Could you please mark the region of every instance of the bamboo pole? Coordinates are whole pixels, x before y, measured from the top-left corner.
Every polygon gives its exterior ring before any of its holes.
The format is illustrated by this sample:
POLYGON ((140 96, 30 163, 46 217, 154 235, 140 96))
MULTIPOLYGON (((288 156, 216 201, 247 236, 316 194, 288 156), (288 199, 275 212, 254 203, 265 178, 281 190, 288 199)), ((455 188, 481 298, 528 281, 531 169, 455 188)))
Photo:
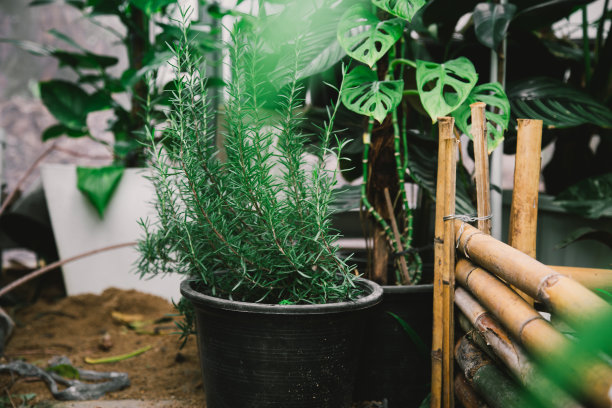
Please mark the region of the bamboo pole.
MULTIPOLYGON (((456 277, 459 284, 470 290, 483 306, 499 319, 511 336, 519 340, 528 351, 532 353, 538 358, 548 363, 556 361, 560 355, 570 348, 571 344, 567 338, 557 331, 537 312, 518 295, 501 281, 483 269, 462 258, 457 264, 456 277)), ((612 367, 598 360, 591 358, 573 366, 566 367, 572 378, 583 391, 597 406, 609 408, 612 404, 612 367)))
POLYGON ((585 321, 592 320, 596 315, 608 311, 612 312, 612 307, 594 293, 577 282, 561 274, 532 258, 528 255, 501 242, 460 221, 455 220, 455 226, 458 236, 458 250, 488 271, 498 276, 549 307, 551 311, 578 329, 585 321))
MULTIPOLYGON (((514 185, 510 215, 508 244, 534 258, 536 254, 538 199, 541 159, 542 120, 518 119, 517 146, 514 175, 514 185)), ((521 291, 517 291, 528 303, 533 304, 533 299, 521 291)))
POLYGON ((487 406, 474 389, 469 383, 463 374, 459 373, 455 377, 454 385, 455 389, 455 396, 457 400, 465 408, 487 408, 487 406))
POLYGON ((467 336, 463 336, 458 342, 455 351, 456 360, 463 371, 466 379, 486 402, 492 408, 522 408, 530 406, 519 386, 509 378, 500 370, 496 366, 491 359, 470 341, 467 336))
POLYGON ((485 110, 486 104, 482 102, 476 102, 470 105, 471 111, 471 132, 474 144, 475 169, 476 189, 477 201, 478 229, 487 234, 491 234, 491 220, 485 217, 491 216, 490 197, 489 174, 489 162, 487 146, 485 110))
MULTIPOLYGON (((475 329, 485 346, 493 351, 495 355, 510 371, 522 385, 540 395, 546 395, 547 402, 558 408, 582 408, 583 406, 577 402, 566 393, 545 377, 541 373, 533 362, 520 345, 515 342, 488 311, 463 288, 458 287, 455 292, 455 303, 462 312, 470 327, 475 329)), ((475 342, 480 345, 480 341, 475 342)))
MULTIPOLYGON (((393 209, 393 205, 388 188, 384 188, 384 194, 387 208, 390 218, 390 220, 398 252, 403 252, 404 249, 402 244, 399 229, 395 217, 393 209)), ((403 278, 402 284, 408 285, 412 283, 411 282, 405 257, 403 255, 399 257, 401 273, 403 278)))
POLYGON ((563 275, 567 276, 583 285, 584 286, 590 289, 602 289, 608 291, 612 291, 612 269, 586 268, 562 266, 550 266, 550 268, 563 275))
POLYGON ((445 216, 454 214, 455 208, 456 154, 455 139, 453 135, 454 119, 449 117, 438 118, 439 129, 438 173, 436 196, 435 233, 434 246, 434 294, 433 317, 432 352, 432 389, 430 407, 435 408, 443 407, 449 408, 454 406, 453 367, 454 328, 453 311, 454 303, 453 299, 454 287, 454 251, 455 247, 454 234, 454 228, 452 220, 445 221, 445 216))

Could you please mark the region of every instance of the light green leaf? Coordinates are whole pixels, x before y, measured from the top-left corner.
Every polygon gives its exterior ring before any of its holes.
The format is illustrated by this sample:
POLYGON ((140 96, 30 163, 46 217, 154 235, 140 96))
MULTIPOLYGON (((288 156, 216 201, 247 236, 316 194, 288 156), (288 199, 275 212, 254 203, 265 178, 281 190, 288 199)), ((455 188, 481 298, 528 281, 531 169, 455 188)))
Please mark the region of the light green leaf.
POLYGON ((118 166, 107 166, 97 168, 81 167, 77 167, 77 187, 89 200, 96 209, 102 219, 105 210, 124 172, 124 167, 118 166))
POLYGON ((537 77, 515 83, 508 88, 508 95, 512 108, 512 115, 516 118, 542 119, 545 126, 560 128, 574 127, 584 124, 591 124, 607 128, 612 127, 612 112, 608 107, 594 99, 588 93, 575 89, 561 81, 545 77, 537 77))
POLYGON ((148 15, 152 15, 158 11, 163 7, 177 2, 177 0, 130 0, 129 2, 136 7, 140 9, 148 15))
POLYGON ((69 364, 60 364, 58 365, 47 367, 47 371, 56 373, 65 378, 70 379, 74 379, 78 380, 80 378, 80 374, 77 368, 69 364))
POLYGON ((441 64, 419 60, 417 60, 417 64, 416 77, 418 90, 421 102, 434 123, 440 118, 447 115, 459 107, 469 95, 477 81, 478 77, 473 65, 466 57, 461 57, 441 64))
POLYGON ((41 98, 44 104, 53 116, 61 123, 69 128, 78 130, 86 128, 86 121, 87 113, 86 106, 89 95, 81 88, 75 84, 67 81, 59 80, 52 80, 40 83, 40 88, 41 98))
POLYGON ((485 110, 485 116, 488 122, 487 129, 487 142, 488 152, 491 153, 504 140, 503 133, 507 130, 510 117, 510 104, 506 95, 503 89, 498 82, 479 85, 475 87, 460 107, 453 111, 452 115, 456 120, 455 124, 461 132, 472 138, 471 131, 471 113, 470 104, 477 102, 484 102, 487 106, 496 108, 495 112, 490 110, 485 110))
POLYGON ((416 13, 420 9, 426 4, 426 0, 372 0, 372 3, 378 7, 388 12, 388 13, 406 20, 410 22, 412 18, 416 13))
POLYGON ((343 84, 342 101, 346 107, 352 111, 375 119, 381 123, 388 113, 397 107, 401 101, 403 88, 403 81, 399 80, 395 81, 378 81, 376 73, 367 67, 360 65, 351 71, 345 78, 343 84))
POLYGON ((404 22, 398 18, 382 21, 365 6, 361 4, 357 4, 346 11, 339 22, 337 32, 338 40, 349 56, 372 67, 389 49, 401 36, 404 26, 404 22))

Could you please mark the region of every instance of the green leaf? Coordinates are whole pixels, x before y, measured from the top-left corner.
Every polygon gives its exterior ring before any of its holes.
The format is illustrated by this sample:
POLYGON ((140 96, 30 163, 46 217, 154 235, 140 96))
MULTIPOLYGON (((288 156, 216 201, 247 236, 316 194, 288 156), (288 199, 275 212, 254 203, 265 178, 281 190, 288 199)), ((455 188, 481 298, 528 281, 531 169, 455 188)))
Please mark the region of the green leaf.
POLYGON ((555 249, 561 249, 566 247, 575 242, 585 240, 592 240, 600 242, 612 249, 612 233, 608 231, 603 230, 599 230, 589 227, 582 227, 573 231, 560 242, 555 245, 555 249))
POLYGON ((434 123, 436 122, 438 117, 442 117, 447 115, 456 109, 466 100, 477 81, 478 77, 473 65, 466 57, 461 57, 441 64, 419 60, 417 60, 417 64, 416 77, 418 90, 421 102, 434 123))
POLYGON ((66 0, 62 1, 56 0, 34 0, 29 3, 29 7, 41 6, 55 3, 66 4, 70 5, 80 10, 82 10, 85 8, 86 4, 84 0, 66 0))
POLYGON ((406 20, 410 22, 412 18, 416 13, 418 11, 424 6, 427 0, 372 0, 373 4, 391 14, 406 20))
POLYGON ((74 379, 79 380, 80 376, 79 370, 69 364, 60 364, 58 365, 47 367, 47 371, 56 373, 65 378, 70 379, 74 379))
POLYGON ((475 8, 472 15, 476 37, 480 43, 493 50, 498 50, 499 46, 504 38, 510 23, 516 11, 516 6, 510 3, 504 4, 487 3, 479 3, 475 8))
POLYGON ((109 109, 112 107, 113 101, 109 94, 104 90, 100 90, 88 96, 86 103, 85 109, 87 113, 109 109))
POLYGON ((471 131, 471 113, 470 104, 477 102, 484 102, 487 106, 496 108, 495 112, 490 110, 485 110, 485 116, 488 122, 487 129, 487 134, 488 138, 487 142, 488 152, 491 153, 504 139, 503 134, 507 130, 510 117, 510 104, 506 95, 503 89, 499 83, 495 82, 476 86, 471 92, 462 105, 451 114, 456 120, 456 125, 461 132, 472 138, 471 131))
POLYGON ((337 32, 338 40, 349 56, 372 67, 395 43, 401 36, 404 26, 404 22, 398 18, 382 21, 379 20, 376 15, 371 12, 367 6, 357 4, 346 11, 339 22, 337 32))
POLYGON ((366 67, 361 65, 351 71, 345 78, 343 84, 342 101, 347 108, 354 112, 373 118, 382 123, 387 114, 397 107, 401 101, 403 88, 403 81, 399 80, 395 81, 377 81, 377 73, 366 67))
POLYGON ((124 172, 124 167, 118 166, 108 166, 106 167, 93 168, 83 167, 77 167, 77 187, 89 200, 93 204, 102 219, 105 210, 124 172))
POLYGON ((177 0, 129 0, 130 3, 144 12, 149 16, 159 11, 163 7, 177 2, 177 0))
POLYGON ((26 40, 20 40, 5 38, 0 38, 0 43, 8 43, 12 44, 33 55, 40 56, 50 56, 54 50, 50 47, 30 41, 26 40))
POLYGON ((62 124, 72 129, 78 130, 86 128, 86 119, 87 115, 86 106, 89 95, 80 87, 70 82, 61 80, 52 80, 40 83, 40 88, 41 98, 44 104, 53 116, 62 124))
POLYGON ((429 349, 421 338, 415 330, 403 319, 397 315, 391 312, 387 311, 387 313, 397 321, 400 325, 404 331, 409 337, 418 350, 422 357, 429 357, 430 354, 429 349))
POLYGON ((43 131, 42 136, 42 142, 64 135, 75 138, 84 136, 88 134, 88 132, 80 130, 75 130, 67 127, 61 124, 57 124, 49 127, 43 131))
POLYGON ((599 293, 602 298, 612 305, 612 293, 604 289, 596 288, 595 291, 599 293))
POLYGON ((612 217, 612 173, 608 173, 601 176, 593 177, 583 180, 571 186, 559 194, 555 199, 555 203, 562 206, 567 210, 587 218, 596 219, 603 216, 612 217))
POLYGON ((507 92, 511 104, 513 117, 519 118, 542 119, 545 126, 560 128, 574 127, 584 124, 591 124, 603 127, 612 127, 612 112, 609 108, 595 100, 585 92, 575 89, 560 81, 545 77, 537 77, 517 82, 508 87, 507 92))

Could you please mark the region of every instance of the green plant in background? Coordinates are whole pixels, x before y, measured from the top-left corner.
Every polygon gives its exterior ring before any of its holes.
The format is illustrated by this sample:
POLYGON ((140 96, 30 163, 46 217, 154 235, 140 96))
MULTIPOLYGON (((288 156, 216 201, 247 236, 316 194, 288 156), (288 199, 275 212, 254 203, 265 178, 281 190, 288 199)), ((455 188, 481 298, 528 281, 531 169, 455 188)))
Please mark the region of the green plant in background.
MULTIPOLYGON (((489 152, 503 141, 503 131, 507 129, 510 115, 510 106, 500 83, 490 83, 477 86, 478 76, 473 65, 467 58, 461 57, 438 63, 420 59, 406 59, 406 51, 413 41, 409 37, 412 19, 426 3, 421 0, 408 0, 388 1, 374 0, 356 4, 344 13, 338 25, 338 39, 347 54, 355 60, 364 64, 356 66, 349 72, 344 81, 345 92, 342 98, 343 105, 352 111, 370 118, 364 138, 363 164, 361 198, 365 207, 379 224, 372 235, 376 236, 382 229, 390 245, 392 253, 398 253, 402 247, 409 266, 409 279, 398 276, 397 281, 416 283, 420 278, 422 262, 418 252, 411 251, 413 235, 413 217, 404 186, 408 178, 431 191, 431 187, 420 178, 418 169, 410 166, 415 161, 408 137, 408 131, 405 102, 412 95, 418 96, 422 108, 434 124, 440 116, 453 115, 460 131, 470 136, 470 104, 479 101, 485 102, 498 110, 485 113, 489 122, 489 152), (394 156, 396 174, 393 185, 376 186, 370 181, 376 170, 372 163, 380 152, 372 151, 372 138, 393 139, 392 148, 386 153, 394 156), (383 187, 393 192, 394 214, 388 214, 379 198, 383 187), (390 218, 396 218, 404 226, 399 243, 389 227, 390 218), (380 129, 390 129, 373 136, 374 121, 378 122, 380 129)), ((373 263, 386 263, 386 255, 373 263)), ((385 282, 386 278, 379 276, 374 278, 385 282)))
MULTIPOLYGON (((39 83, 40 96, 43 103, 58 122, 45 130, 41 139, 45 141, 65 135, 71 138, 87 137, 107 146, 114 158, 111 165, 97 168, 79 167, 77 171, 78 188, 89 198, 101 217, 126 167, 141 167, 145 165, 144 144, 144 119, 143 102, 147 95, 144 79, 146 74, 164 64, 170 54, 166 43, 175 39, 178 33, 175 27, 154 16, 168 16, 177 0, 72 0, 64 3, 81 11, 83 17, 106 30, 114 41, 121 44, 128 60, 125 68, 116 75, 113 71, 119 61, 118 57, 93 53, 76 40, 54 28, 48 33, 68 45, 70 49, 62 49, 20 40, 7 40, 36 55, 51 56, 59 62, 59 66, 69 68, 76 76, 76 80, 53 79, 39 83), (87 120, 90 114, 108 110, 112 111, 107 130, 113 134, 113 143, 98 139, 88 127, 87 120), (124 29, 124 33, 97 20, 101 16, 112 16, 118 18, 124 29), (129 98, 129 103, 120 103, 117 95, 126 94, 129 98)), ((194 23, 190 29, 189 36, 197 41, 196 49, 202 53, 217 50, 216 32, 200 24, 194 23)), ((162 103, 167 103, 167 93, 162 89, 154 88, 152 97, 162 103)), ((33 0, 30 6, 41 6, 56 3, 56 0, 33 0)), ((151 114, 159 117, 161 113, 156 111, 151 114)))
POLYGON ((337 253, 334 233, 330 225, 330 208, 336 172, 325 170, 325 155, 339 153, 343 145, 331 148, 337 104, 332 104, 329 120, 319 132, 320 140, 313 163, 306 163, 305 148, 306 137, 297 130, 301 119, 298 109, 303 104, 298 79, 300 44, 294 44, 293 57, 285 84, 272 99, 264 101, 263 88, 259 86, 263 74, 260 59, 262 42, 253 27, 239 21, 233 33, 230 54, 231 79, 227 87, 223 148, 227 160, 220 161, 218 147, 214 145, 206 94, 206 78, 202 60, 190 45, 184 12, 182 38, 173 47, 174 89, 165 127, 158 139, 153 127, 148 127, 153 172, 152 181, 156 190, 158 219, 153 225, 143 220, 144 236, 139 245, 141 256, 139 268, 143 275, 170 272, 177 272, 193 277, 208 287, 212 295, 241 301, 294 304, 334 302, 353 298, 360 294, 354 283, 355 277, 337 253), (275 112, 267 111, 263 106, 275 106, 275 112))

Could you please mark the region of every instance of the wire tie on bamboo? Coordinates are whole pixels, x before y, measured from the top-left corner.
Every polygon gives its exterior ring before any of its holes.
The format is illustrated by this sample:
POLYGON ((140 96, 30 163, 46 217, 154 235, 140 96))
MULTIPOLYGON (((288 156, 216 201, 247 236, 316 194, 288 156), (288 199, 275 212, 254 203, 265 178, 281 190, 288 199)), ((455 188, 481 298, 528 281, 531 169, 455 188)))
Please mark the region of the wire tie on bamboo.
MULTIPOLYGON (((458 219, 462 221, 456 241, 456 246, 457 250, 464 230, 465 223, 471 223, 483 220, 488 220, 492 219, 492 214, 487 215, 479 217, 475 215, 457 214, 443 216, 443 220, 446 221, 456 219, 458 219)), ((471 236, 479 232, 477 232, 469 236, 464 247, 464 255, 466 259, 470 259, 467 249, 467 245, 471 236)))

